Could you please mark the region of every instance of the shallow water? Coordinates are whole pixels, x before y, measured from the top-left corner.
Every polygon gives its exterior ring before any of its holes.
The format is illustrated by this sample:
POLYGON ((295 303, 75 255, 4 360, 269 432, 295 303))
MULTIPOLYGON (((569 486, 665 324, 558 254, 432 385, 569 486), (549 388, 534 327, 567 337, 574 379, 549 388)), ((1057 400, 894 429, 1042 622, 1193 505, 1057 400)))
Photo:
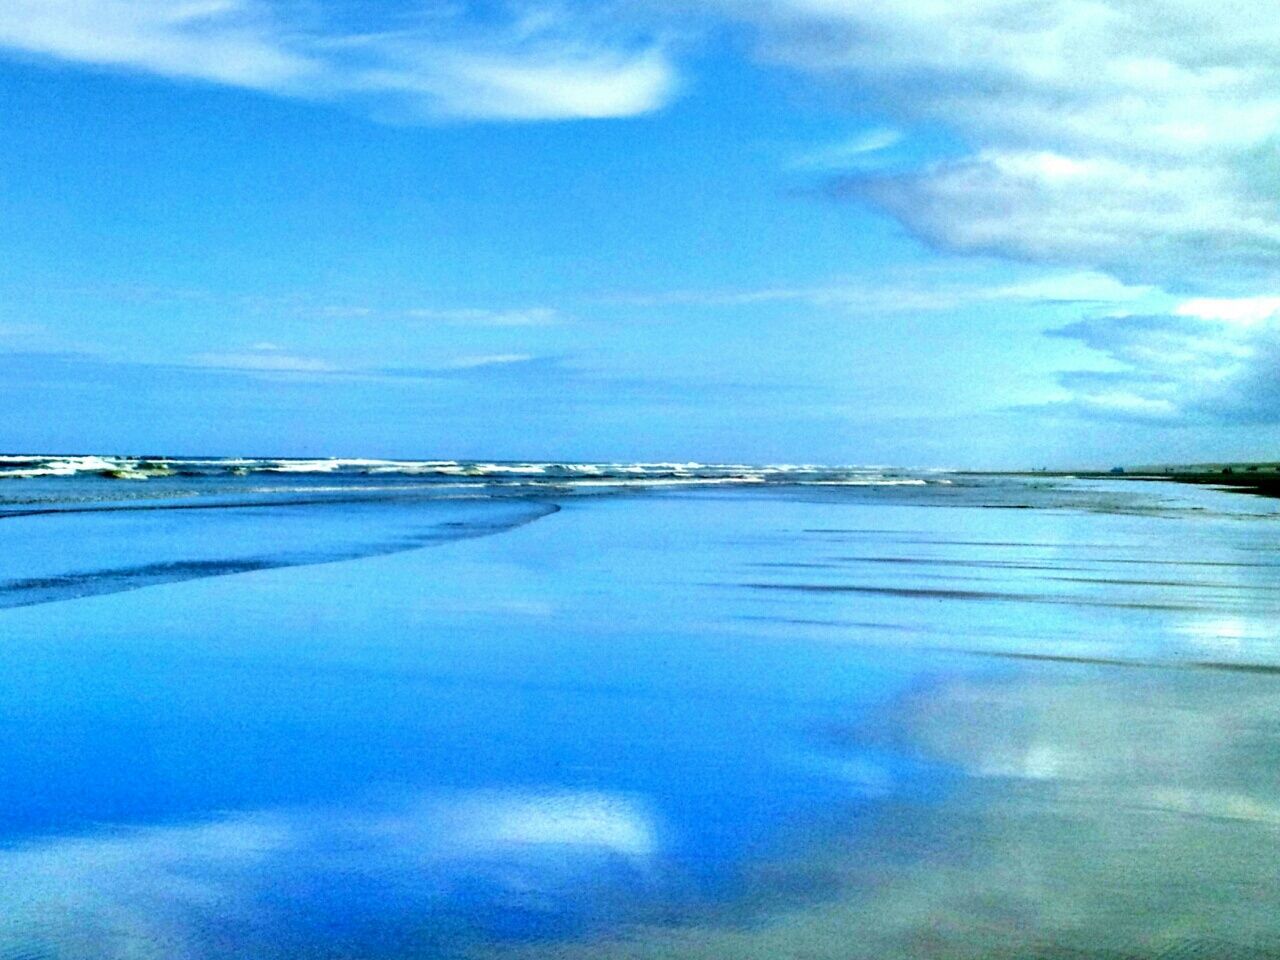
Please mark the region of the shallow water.
POLYGON ((1270 668, 1280 668, 1277 503, 1258 498, 1159 483, 999 480, 879 486, 714 483, 598 497, 556 482, 429 491, 408 478, 384 488, 328 470, 246 490, 244 477, 139 482, 63 477, 8 480, 0 600, 6 658, 0 700, 0 957, 445 957, 507 954, 681 956, 1013 955, 1038 937, 1096 953, 1115 947, 1115 921, 1088 898, 1102 884, 1130 918, 1129 941, 1177 942, 1168 917, 1205 939, 1226 902, 1254 945, 1273 933, 1264 919, 1276 896, 1259 885, 1280 825, 1270 668), (1131 840, 1125 867, 1095 841, 1104 827, 1131 840), (1202 896, 1171 910, 1194 855, 1202 896), (1194 825, 1221 822, 1233 810, 1216 841, 1194 825), (957 889, 981 889, 980 903, 959 900, 957 889))

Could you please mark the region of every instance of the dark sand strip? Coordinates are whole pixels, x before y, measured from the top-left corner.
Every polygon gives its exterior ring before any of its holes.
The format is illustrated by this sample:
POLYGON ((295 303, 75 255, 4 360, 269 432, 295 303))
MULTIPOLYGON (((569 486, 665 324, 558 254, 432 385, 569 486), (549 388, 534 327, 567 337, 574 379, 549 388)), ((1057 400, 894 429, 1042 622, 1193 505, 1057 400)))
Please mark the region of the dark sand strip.
MULTIPOLYGON (((164 584, 268 570, 348 561, 403 552, 464 539, 495 535, 515 529, 559 511, 558 504, 525 502, 529 508, 510 520, 448 521, 406 532, 392 540, 349 544, 337 549, 321 550, 303 548, 265 556, 248 556, 193 560, 179 560, 91 570, 69 571, 63 574, 0 581, 0 610, 78 599, 145 588, 164 584)), ((307 505, 316 506, 316 501, 305 501, 307 505)))
POLYGON ((1191 612, 1201 609, 1199 605, 1127 601, 1115 601, 1047 594, 1024 594, 990 591, 926 588, 893 587, 840 584, 807 584, 741 583, 734 586, 759 590, 815 593, 879 595, 906 598, 987 601, 1128 609, 1191 612))

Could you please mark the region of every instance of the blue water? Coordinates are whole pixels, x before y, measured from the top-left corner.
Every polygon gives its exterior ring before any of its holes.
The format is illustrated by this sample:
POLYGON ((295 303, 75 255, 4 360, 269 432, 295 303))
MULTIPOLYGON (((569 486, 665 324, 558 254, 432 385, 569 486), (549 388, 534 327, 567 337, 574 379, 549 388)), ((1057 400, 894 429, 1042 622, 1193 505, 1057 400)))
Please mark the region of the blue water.
POLYGON ((718 910, 742 919, 780 899, 825 896, 753 867, 837 830, 847 843, 875 830, 885 804, 926 803, 963 788, 947 765, 858 730, 884 724, 898 699, 950 677, 1008 671, 1003 654, 1269 662, 1276 611, 1270 501, 1165 485, 982 481, 901 486, 690 483, 619 489, 556 484, 430 489, 406 475, 389 485, 327 471, 261 481, 236 475, 135 481, 75 475, 9 480, 0 573, 0 881, 0 957, 452 956, 520 942, 591 938, 641 923, 677 923, 718 910))

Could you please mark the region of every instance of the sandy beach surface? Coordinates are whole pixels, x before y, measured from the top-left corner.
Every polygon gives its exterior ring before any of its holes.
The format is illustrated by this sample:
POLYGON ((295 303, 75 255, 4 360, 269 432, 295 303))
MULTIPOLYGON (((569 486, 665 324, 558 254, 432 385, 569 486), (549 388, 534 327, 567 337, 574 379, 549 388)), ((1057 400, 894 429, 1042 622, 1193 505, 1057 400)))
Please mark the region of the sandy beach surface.
POLYGON ((919 486, 672 488, 627 495, 340 503, 8 516, 0 588, 6 656, 0 691, 0 957, 1262 957, 1280 952, 1280 697, 1279 503, 1178 484, 1012 478, 919 486))

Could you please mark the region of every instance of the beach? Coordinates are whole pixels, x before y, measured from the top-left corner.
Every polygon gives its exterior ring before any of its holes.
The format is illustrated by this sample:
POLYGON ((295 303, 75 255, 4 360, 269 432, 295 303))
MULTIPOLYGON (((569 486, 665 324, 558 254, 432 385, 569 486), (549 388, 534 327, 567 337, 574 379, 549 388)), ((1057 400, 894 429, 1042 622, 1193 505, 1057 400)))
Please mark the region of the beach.
POLYGON ((1280 960, 1280 22, 1275 4, 1168 0, 620 0, 0 0, 0 960, 1280 960))
POLYGON ((823 478, 698 471, 606 486, 608 473, 483 473, 466 489, 421 487, 423 475, 367 464, 254 476, 149 480, 29 478, 0 508, 7 543, 0 584, 7 667, 0 679, 0 957, 1097 957, 1272 956, 1280 942, 1272 868, 1280 857, 1280 714, 1276 697, 1280 502, 1169 482, 861 472, 823 478))

